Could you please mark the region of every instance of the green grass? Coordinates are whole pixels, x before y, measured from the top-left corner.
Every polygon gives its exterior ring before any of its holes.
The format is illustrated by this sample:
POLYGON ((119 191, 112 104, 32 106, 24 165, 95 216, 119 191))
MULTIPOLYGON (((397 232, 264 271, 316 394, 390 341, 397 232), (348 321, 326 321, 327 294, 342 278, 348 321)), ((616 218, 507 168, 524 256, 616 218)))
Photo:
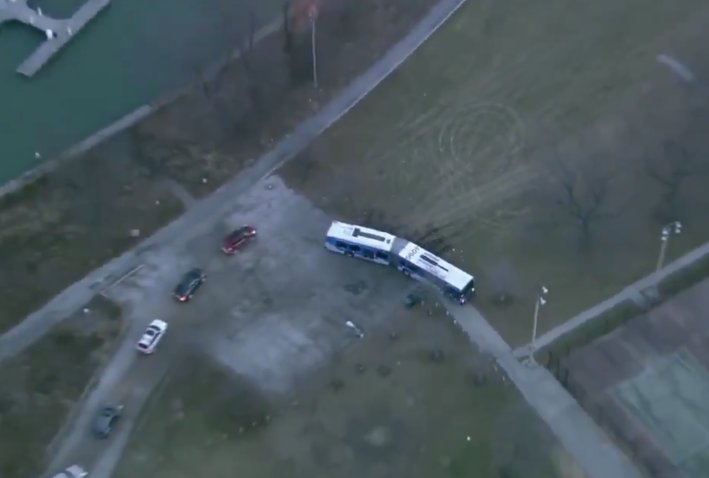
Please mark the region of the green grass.
POLYGON ((314 478, 336 476, 345 478, 371 476, 375 467, 392 477, 498 477, 553 478, 557 476, 553 455, 559 451, 556 441, 508 380, 503 379, 488 360, 477 355, 463 332, 455 328, 438 307, 429 316, 425 307, 408 311, 402 308, 388 325, 399 332, 395 340, 384 330, 374 330, 313 376, 301 378, 291 397, 263 396, 253 386, 204 360, 191 359, 179 365, 145 411, 113 476, 120 478, 139 476, 186 478, 197 474, 218 478, 236 476, 314 478), (442 360, 432 360, 432 351, 442 351, 442 360))
MULTIPOLYGON (((698 0, 679 3, 663 0, 648 4, 638 0, 569 2, 546 0, 541 5, 517 0, 509 2, 467 2, 452 19, 381 85, 304 152, 277 172, 289 185, 338 218, 379 227, 418 241, 428 230, 450 248, 444 256, 478 277, 478 308, 513 347, 529 341, 534 302, 541 284, 551 289, 549 299, 539 318, 541 334, 653 271, 659 248, 660 223, 654 217, 661 198, 659 187, 646 176, 643 158, 661 155, 664 140, 680 141, 691 153, 701 146, 683 136, 698 99, 675 82, 654 60, 660 48, 672 48, 673 54, 692 56, 697 47, 696 35, 706 35, 697 26, 709 16, 709 6, 698 0), (574 219, 554 201, 565 192, 553 179, 558 173, 557 163, 580 165, 579 178, 593 171, 608 171, 610 182, 600 218, 592 226, 591 248, 582 249, 574 219), (498 307, 491 298, 503 288, 515 298, 511 305, 498 307)), ((709 239, 709 223, 703 219, 707 191, 698 181, 689 180, 682 191, 685 233, 671 246, 669 261, 709 239)), ((589 185, 574 185, 581 196, 589 185)))
POLYGON ((86 388, 96 370, 112 350, 113 345, 122 328, 120 309, 114 304, 105 299, 97 297, 87 304, 88 314, 81 311, 58 326, 21 354, 0 363, 0 475, 4 478, 27 478, 39 475, 42 471, 47 448, 59 431, 74 405, 86 388))
POLYGON ((146 177, 140 165, 110 155, 114 146, 107 142, 96 154, 104 157, 87 156, 61 166, 55 171, 38 179, 13 194, 0 198, 0 279, 3 283, 0 293, 0 300, 4 305, 0 312, 0 333, 7 331, 68 287, 108 261, 118 256, 184 212, 183 205, 156 181, 146 177), (141 233, 137 238, 130 235, 133 228, 141 233))

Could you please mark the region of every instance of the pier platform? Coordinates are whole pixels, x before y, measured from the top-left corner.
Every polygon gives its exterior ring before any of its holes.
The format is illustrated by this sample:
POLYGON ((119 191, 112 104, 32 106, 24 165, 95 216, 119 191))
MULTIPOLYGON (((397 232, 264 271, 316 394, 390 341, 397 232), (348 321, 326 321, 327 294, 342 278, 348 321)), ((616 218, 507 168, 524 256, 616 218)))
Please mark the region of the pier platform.
POLYGON ((43 14, 41 10, 32 8, 27 5, 27 0, 0 0, 0 24, 12 21, 17 21, 44 32, 47 38, 18 68, 17 72, 26 77, 32 77, 48 62, 95 17, 110 4, 110 0, 88 0, 72 17, 64 19, 57 19, 43 14))

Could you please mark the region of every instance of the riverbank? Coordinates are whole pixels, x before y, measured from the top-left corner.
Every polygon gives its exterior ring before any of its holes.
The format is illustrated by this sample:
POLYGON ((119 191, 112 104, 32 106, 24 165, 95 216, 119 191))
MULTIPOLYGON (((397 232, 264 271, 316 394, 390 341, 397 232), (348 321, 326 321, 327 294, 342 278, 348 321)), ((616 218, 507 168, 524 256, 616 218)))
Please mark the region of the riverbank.
POLYGON ((0 280, 14 285, 2 293, 13 294, 14 310, 3 310, 0 316, 2 328, 6 330, 69 285, 104 262, 133 246, 139 240, 182 213, 184 209, 168 185, 176 183, 189 190, 193 196, 201 196, 215 189, 291 130, 294 125, 311 115, 340 89, 376 60, 423 16, 434 2, 429 0, 404 3, 400 0, 380 0, 366 8, 355 2, 344 2, 319 15, 319 89, 314 89, 308 76, 301 73, 310 69, 309 31, 293 35, 289 53, 284 52, 284 33, 282 29, 252 47, 245 58, 220 71, 210 80, 201 81, 175 102, 68 162, 59 163, 55 169, 3 197, 0 206, 0 257, 7 266, 0 272, 0 280), (120 215, 114 208, 121 206, 120 215))
MULTIPOLYGON (((172 91, 194 80, 200 70, 231 52, 246 35, 249 15, 253 13, 259 28, 280 15, 282 0, 156 0, 148 3, 138 0, 123 0, 113 3, 109 9, 77 35, 61 54, 30 80, 18 75, 15 70, 45 39, 44 33, 17 23, 4 23, 0 37, 0 87, 4 105, 0 113, 0 131, 13 133, 4 137, 0 149, 3 162, 0 168, 0 184, 15 178, 44 161, 54 157, 85 138, 168 91, 172 91), (36 159, 35 152, 40 152, 42 161, 36 159)), ((50 16, 61 18, 73 14, 85 0, 36 0, 31 3, 50 16)))

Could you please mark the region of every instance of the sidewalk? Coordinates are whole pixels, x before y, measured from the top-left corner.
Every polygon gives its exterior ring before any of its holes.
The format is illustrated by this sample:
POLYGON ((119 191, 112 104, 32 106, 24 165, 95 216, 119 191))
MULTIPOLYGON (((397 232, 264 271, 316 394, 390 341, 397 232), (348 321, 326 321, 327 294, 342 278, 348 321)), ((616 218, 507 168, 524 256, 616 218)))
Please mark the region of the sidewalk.
POLYGON ((31 314, 21 323, 0 337, 0 361, 15 355, 36 341, 52 327, 89 301, 93 295, 117 280, 128 271, 140 264, 142 255, 149 253, 151 249, 163 243, 188 240, 215 226, 223 215, 233 208, 237 197, 301 151, 323 131, 344 115, 387 77, 442 25, 466 0, 441 0, 408 34, 367 71, 355 80, 315 116, 305 121, 250 167, 208 197, 195 203, 192 209, 144 241, 134 249, 123 254, 68 288, 39 310, 31 314))
MULTIPOLYGON (((629 300, 637 301, 644 300, 643 291, 655 286, 665 278, 698 261, 709 255, 709 241, 701 246, 680 257, 657 272, 643 278, 627 287, 617 294, 580 313, 566 322, 554 328, 537 338, 535 345, 537 350, 542 349, 566 334, 601 315, 617 305, 629 300)), ((532 344, 527 344, 514 350, 514 356, 519 359, 529 356, 532 344)))
POLYGON ((592 420, 575 400, 543 366, 524 366, 514 356, 509 346, 473 306, 452 306, 447 310, 480 349, 493 355, 510 379, 555 435, 590 478, 641 478, 640 474, 627 458, 592 420))

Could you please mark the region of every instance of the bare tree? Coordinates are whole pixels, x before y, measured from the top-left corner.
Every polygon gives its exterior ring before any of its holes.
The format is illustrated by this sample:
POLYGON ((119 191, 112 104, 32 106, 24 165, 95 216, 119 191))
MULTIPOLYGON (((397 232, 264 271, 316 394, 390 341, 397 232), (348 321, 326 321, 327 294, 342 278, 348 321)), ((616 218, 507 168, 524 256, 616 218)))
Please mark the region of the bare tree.
POLYGON ((283 14, 284 28, 284 51, 287 57, 287 61, 291 83, 298 84, 307 81, 313 81, 313 67, 312 22, 306 23, 305 19, 310 9, 316 2, 309 0, 301 0, 292 6, 288 5, 284 6, 283 14))
POLYGON ((658 211, 658 218, 663 221, 675 220, 679 217, 681 193, 687 181, 692 177, 709 172, 706 162, 708 158, 701 158, 690 153, 686 147, 676 141, 667 141, 663 146, 661 155, 653 157, 647 157, 645 166, 646 175, 661 187, 661 201, 658 211))
POLYGON ((293 31, 292 26, 290 21, 291 13, 291 3, 287 0, 283 5, 283 11, 282 9, 283 19, 283 23, 284 43, 283 50, 287 55, 291 54, 293 47, 293 31))
POLYGON ((586 247, 590 246, 592 237, 592 230, 595 224, 612 216, 609 199, 613 177, 613 173, 606 166, 609 161, 601 155, 573 160, 559 157, 551 162, 552 169, 550 175, 552 200, 565 216, 571 219, 580 232, 582 246, 586 247))
POLYGON ((249 20, 247 40, 241 50, 240 56, 244 70, 245 70, 248 82, 247 91, 253 112, 260 112, 262 105, 258 74, 253 58, 257 21, 254 12, 250 10, 249 15, 249 20))

